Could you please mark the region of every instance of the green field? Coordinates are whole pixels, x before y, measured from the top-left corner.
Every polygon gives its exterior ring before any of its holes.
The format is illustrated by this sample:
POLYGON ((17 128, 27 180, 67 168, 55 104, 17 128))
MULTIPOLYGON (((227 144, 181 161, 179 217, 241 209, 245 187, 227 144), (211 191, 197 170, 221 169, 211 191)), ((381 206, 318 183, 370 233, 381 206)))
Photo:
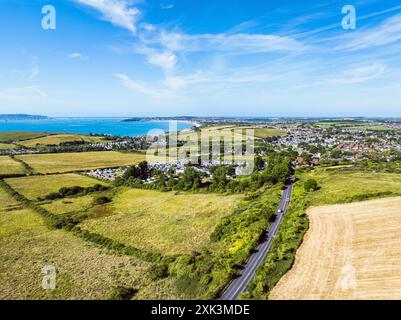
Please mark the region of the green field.
POLYGON ((22 164, 12 159, 11 157, 7 156, 0 156, 0 175, 4 175, 2 176, 8 175, 19 174, 23 174, 25 173, 25 169, 22 164))
POLYGON ((49 133, 39 132, 0 132, 0 142, 12 142, 21 141, 43 137, 49 135, 49 133))
POLYGON ((100 184, 107 185, 107 183, 89 177, 76 174, 61 174, 59 175, 31 176, 15 178, 10 178, 5 180, 11 187, 19 193, 23 195, 27 198, 31 200, 35 200, 39 197, 43 197, 53 192, 57 192, 60 188, 65 187, 71 187, 75 186, 88 187, 92 186, 96 184, 100 184))
POLYGON ((101 137, 83 135, 65 134, 56 134, 34 139, 27 140, 19 143, 21 145, 25 147, 32 148, 38 146, 36 145, 41 145, 45 146, 50 145, 60 145, 61 143, 72 142, 89 142, 91 143, 103 141, 101 137))
POLYGON ((93 205, 94 197, 91 195, 86 195, 86 196, 63 199, 56 200, 49 203, 44 204, 41 206, 48 211, 54 214, 63 214, 75 212, 84 212, 90 209, 93 205))
POLYGON ((124 153, 113 151, 101 151, 99 152, 65 153, 39 154, 15 156, 17 158, 23 160, 37 172, 42 173, 59 173, 89 170, 99 168, 105 168, 131 165, 136 164, 146 159, 146 155, 138 153, 124 153))
POLYGON ((14 144, 6 143, 0 143, 0 150, 12 150, 17 148, 18 147, 14 144))
POLYGON ((50 230, 45 227, 41 217, 29 210, 14 210, 10 211, 6 208, 15 201, 0 189, 0 248, 0 299, 107 299, 119 284, 131 288, 140 289, 147 285, 146 273, 148 264, 129 257, 112 255, 92 245, 88 244, 64 231, 58 230, 50 230), (56 267, 57 273, 56 279, 57 285, 55 290, 44 290, 41 286, 41 282, 44 275, 40 272, 45 265, 52 265, 56 267))
POLYGON ((329 169, 319 168, 310 172, 301 175, 301 180, 311 179, 315 179, 321 188, 310 195, 311 202, 315 206, 348 202, 362 200, 364 196, 371 198, 375 198, 386 195, 401 195, 401 175, 389 173, 379 173, 359 171, 353 171, 348 168, 329 169))
POLYGON ((240 201, 241 196, 226 196, 214 194, 193 194, 139 190, 125 190, 115 197, 111 206, 114 214, 103 218, 86 220, 82 225, 83 228, 141 249, 160 252, 166 254, 189 253, 195 250, 199 250, 208 242, 210 234, 221 218, 231 213, 240 201))

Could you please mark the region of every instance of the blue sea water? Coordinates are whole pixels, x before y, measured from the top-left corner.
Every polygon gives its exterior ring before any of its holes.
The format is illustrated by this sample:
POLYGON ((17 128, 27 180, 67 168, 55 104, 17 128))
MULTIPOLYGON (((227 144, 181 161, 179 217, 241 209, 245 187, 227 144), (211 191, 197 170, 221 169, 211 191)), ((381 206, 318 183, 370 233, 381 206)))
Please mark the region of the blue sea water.
POLYGON ((88 133, 101 134, 108 134, 116 136, 134 136, 145 135, 151 130, 173 131, 175 129, 182 130, 192 127, 192 123, 180 122, 173 122, 146 121, 122 122, 123 118, 50 118, 52 119, 40 120, 24 120, 0 121, 0 131, 19 131, 38 132, 61 133, 90 134, 88 133), (173 127, 169 127, 171 123, 173 127))

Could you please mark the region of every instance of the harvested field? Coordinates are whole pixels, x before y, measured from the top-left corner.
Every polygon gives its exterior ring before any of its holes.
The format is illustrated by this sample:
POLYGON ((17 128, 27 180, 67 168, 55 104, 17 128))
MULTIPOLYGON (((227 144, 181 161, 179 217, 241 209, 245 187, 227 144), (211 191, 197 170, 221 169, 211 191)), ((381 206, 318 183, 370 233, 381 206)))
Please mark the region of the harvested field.
POLYGON ((270 294, 269 299, 401 299, 401 197, 396 197, 349 204, 317 207, 309 209, 310 228, 306 235, 302 244, 297 253, 294 266, 279 282, 270 294))

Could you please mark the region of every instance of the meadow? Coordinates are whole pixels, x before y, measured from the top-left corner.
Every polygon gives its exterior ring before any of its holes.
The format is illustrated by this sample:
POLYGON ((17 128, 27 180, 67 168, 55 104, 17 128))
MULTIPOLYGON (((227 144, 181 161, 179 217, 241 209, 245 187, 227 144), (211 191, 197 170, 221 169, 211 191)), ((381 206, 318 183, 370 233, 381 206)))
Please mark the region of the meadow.
POLYGON ((49 135, 49 133, 39 132, 0 132, 0 142, 12 142, 21 141, 38 138, 43 137, 49 135))
POLYGON ((0 176, 14 175, 17 174, 26 174, 25 169, 23 165, 15 160, 8 156, 0 156, 0 176))
POLYGON ((0 150, 12 150, 17 148, 18 147, 14 144, 8 143, 0 143, 0 150))
MULTIPOLYGON (((0 258, 2 262, 0 266, 0 299, 107 299, 119 285, 138 289, 146 284, 146 272, 148 264, 130 257, 116 256, 108 253, 73 236, 69 233, 61 230, 49 230, 37 214, 27 209, 9 211, 2 201, 0 207, 0 258), (57 273, 57 285, 55 290, 44 290, 41 286, 41 282, 44 275, 41 271, 45 265, 52 265, 56 267, 57 273)), ((2 200, 7 197, 1 189, 0 196, 2 200)))
POLYGON ((397 174, 388 173, 370 172, 354 170, 351 168, 319 168, 312 171, 301 174, 301 180, 314 179, 318 182, 320 189, 310 195, 311 204, 314 206, 360 201, 383 196, 397 195, 401 195, 401 175, 397 174))
POLYGON ((123 189, 114 199, 110 206, 113 214, 102 218, 85 220, 80 227, 141 249, 160 252, 164 254, 171 254, 190 253, 195 250, 200 250, 209 240, 209 236, 222 217, 231 213, 243 197, 237 195, 229 196, 214 194, 197 194, 151 191, 147 190, 123 189))
POLYGON ((86 187, 94 186, 96 184, 108 185, 108 183, 104 182, 85 176, 77 174, 61 174, 59 175, 44 175, 30 176, 15 178, 10 178, 5 180, 14 190, 31 200, 37 200, 37 198, 45 196, 53 192, 57 192, 60 188, 77 186, 86 187))
POLYGON ((87 142, 91 143, 100 142, 104 140, 100 137, 83 135, 65 134, 54 134, 43 137, 33 139, 29 139, 18 144, 28 148, 32 148, 38 146, 36 145, 41 145, 45 146, 50 145, 60 145, 61 143, 74 142, 87 142))
POLYGON ((101 151, 97 152, 65 153, 21 155, 15 157, 25 162, 37 172, 40 173, 60 173, 89 170, 100 168, 106 168, 131 165, 139 163, 141 161, 146 160, 146 155, 139 153, 125 153, 113 151, 101 151))

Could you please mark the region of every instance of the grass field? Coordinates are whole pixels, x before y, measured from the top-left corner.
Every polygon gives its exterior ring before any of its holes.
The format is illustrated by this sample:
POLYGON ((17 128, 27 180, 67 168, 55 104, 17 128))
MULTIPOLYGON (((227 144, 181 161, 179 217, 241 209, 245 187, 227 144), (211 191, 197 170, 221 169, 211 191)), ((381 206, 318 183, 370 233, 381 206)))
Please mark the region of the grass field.
POLYGON ((78 142, 76 141, 90 142, 95 143, 93 142, 98 142, 103 141, 101 137, 83 135, 65 134, 54 134, 56 135, 51 135, 34 139, 27 140, 19 143, 19 144, 29 148, 35 147, 38 145, 44 145, 42 146, 51 145, 60 145, 61 143, 70 142, 78 142))
POLYGON ((5 143, 0 143, 0 150, 11 150, 16 149, 17 146, 15 144, 5 143))
POLYGON ((42 137, 49 135, 49 133, 37 132, 0 132, 0 142, 11 142, 27 140, 42 137))
POLYGON ((214 194, 191 194, 142 190, 124 190, 115 197, 111 206, 115 214, 103 218, 86 220, 81 227, 105 236, 142 249, 157 251, 166 254, 189 253, 194 250, 200 250, 208 241, 211 232, 222 217, 231 213, 240 200, 241 196, 226 196, 214 194))
POLYGON ((54 214, 62 214, 74 212, 85 212, 93 206, 94 197, 91 195, 86 195, 86 196, 70 198, 62 199, 53 201, 50 203, 43 204, 42 207, 48 211, 54 214))
POLYGON ((88 170, 99 168, 103 168, 132 165, 136 164, 146 159, 146 155, 137 153, 124 153, 113 151, 102 151, 98 152, 68 153, 41 154, 15 156, 22 160, 32 167, 36 172, 43 173, 58 173, 88 170))
POLYGON ((334 204, 348 202, 352 202, 365 195, 369 198, 379 197, 379 193, 383 193, 387 192, 396 195, 401 195, 401 175, 388 173, 378 173, 358 171, 352 171, 348 168, 330 169, 319 168, 315 170, 304 174, 300 177, 304 180, 311 178, 316 180, 321 188, 311 195, 311 201, 314 206, 329 204, 334 204))
POLYGON ((303 243, 297 253, 295 263, 291 271, 284 276, 270 294, 270 299, 401 299, 401 197, 396 197, 349 204, 317 207, 308 210, 308 215, 310 222, 310 228, 305 237, 303 243))
POLYGON ((47 195, 58 190, 63 187, 71 187, 76 186, 87 187, 92 186, 96 184, 100 184, 107 185, 107 183, 89 177, 76 174, 61 174, 59 175, 31 176, 16 178, 10 178, 5 180, 12 188, 23 195, 27 198, 31 200, 35 200, 39 197, 42 197, 47 195))
MULTIPOLYGON (((115 288, 120 285, 140 290, 148 284, 146 273, 148 264, 132 258, 113 255, 83 241, 64 231, 47 229, 38 215, 28 210, 19 210, 7 211, 3 201, 9 196, 0 190, 0 247, 0 299, 107 299, 115 288), (52 265, 56 267, 57 273, 56 279, 57 285, 55 290, 44 290, 41 286, 41 282, 44 275, 40 272, 45 265, 52 265)), ((8 199, 6 203, 13 203, 12 199, 8 199)))
POLYGON ((11 157, 7 156, 0 156, 0 175, 25 174, 25 169, 22 164, 12 159, 11 157))

